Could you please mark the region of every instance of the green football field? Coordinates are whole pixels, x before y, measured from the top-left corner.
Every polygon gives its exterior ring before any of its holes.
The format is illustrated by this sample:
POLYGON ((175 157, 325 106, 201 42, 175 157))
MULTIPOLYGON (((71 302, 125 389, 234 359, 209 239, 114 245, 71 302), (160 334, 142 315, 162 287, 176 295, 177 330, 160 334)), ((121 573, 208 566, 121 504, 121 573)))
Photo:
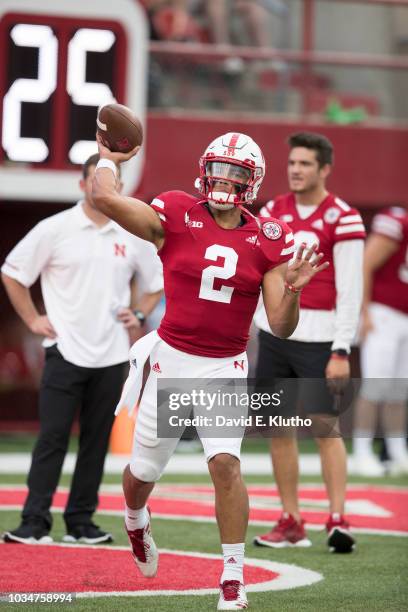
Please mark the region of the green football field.
MULTIPOLYGON (((314 545, 308 549, 289 549, 277 550, 253 546, 252 540, 255 535, 265 531, 265 527, 249 526, 247 538, 246 557, 291 564, 323 574, 323 580, 314 584, 287 590, 249 593, 250 609, 262 612, 271 611, 358 611, 401 612, 408 609, 408 538, 403 536, 358 534, 358 549, 351 555, 331 555, 326 548, 324 530, 309 530, 309 536, 314 545)), ((102 597, 76 600, 74 604, 66 604, 63 609, 116 611, 131 610, 172 612, 176 610, 204 612, 216 609, 218 595, 201 595, 130 597, 102 597)), ((193 522, 186 520, 166 520, 153 517, 153 533, 160 549, 179 550, 221 554, 216 525, 208 522, 193 522)), ((122 517, 99 514, 96 521, 103 529, 113 532, 116 546, 127 546, 122 517)), ((211 484, 208 476, 169 475, 162 478, 162 484, 211 484)), ((3 505, 0 514, 0 532, 13 528, 19 523, 19 511, 5 509, 3 505)), ((0 474, 0 486, 21 486, 26 481, 23 474, 0 474)), ((385 485, 407 489, 407 478, 382 478, 369 481, 375 486, 385 485)), ((55 541, 61 540, 64 531, 61 513, 55 511, 53 535, 55 541)), ((41 609, 52 604, 1 604, 0 609, 41 609)), ((245 477, 248 484, 273 484, 264 476, 245 477)), ((12 547, 22 545, 0 545, 1 566, 7 563, 7 551, 12 547)), ((120 484, 120 476, 107 474, 104 479, 104 485, 120 484)), ((318 477, 302 478, 302 483, 321 483, 318 477)), ((69 487, 69 477, 63 476, 60 485, 69 487)), ((360 479, 351 478, 351 482, 367 484, 360 479)), ((30 577, 29 570, 24 576, 29 583, 30 577)), ((54 571, 51 557, 49 571, 54 571)), ((181 573, 179 579, 181 583, 185 577, 181 573)))

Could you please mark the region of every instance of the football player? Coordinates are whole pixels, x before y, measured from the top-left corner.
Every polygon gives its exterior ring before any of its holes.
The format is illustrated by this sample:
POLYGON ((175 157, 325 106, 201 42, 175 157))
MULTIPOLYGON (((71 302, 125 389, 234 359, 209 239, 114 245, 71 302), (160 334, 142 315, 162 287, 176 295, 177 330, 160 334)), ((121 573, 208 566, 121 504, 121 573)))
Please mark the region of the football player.
POLYGON ((362 343, 361 352, 361 370, 365 380, 360 391, 361 396, 356 407, 353 447, 355 472, 365 476, 380 476, 384 474, 384 468, 373 453, 372 444, 376 428, 379 405, 381 402, 382 422, 390 464, 390 472, 394 474, 408 474, 408 452, 406 447, 408 383, 408 210, 400 207, 392 207, 376 215, 373 220, 371 233, 367 241, 364 258, 364 293, 361 330, 362 343))
MULTIPOLYGON (((337 393, 350 376, 349 353, 358 322, 362 291, 362 266, 365 231, 360 214, 341 199, 327 190, 326 185, 333 163, 333 148, 328 139, 318 134, 305 132, 292 135, 289 139, 288 177, 290 192, 266 204, 260 213, 260 218, 272 216, 289 224, 294 234, 295 243, 316 244, 330 265, 310 282, 301 293, 299 323, 294 333, 287 339, 280 339, 268 322, 265 309, 259 308, 254 319, 259 329, 259 349, 256 373, 257 387, 270 385, 273 380, 293 377, 310 380, 300 381, 303 392, 301 399, 306 412, 313 416, 313 422, 330 424, 329 433, 313 431, 319 449, 323 475, 330 504, 330 516, 326 522, 329 550, 341 552, 351 551, 354 546, 354 539, 343 516, 346 484, 346 453, 344 443, 336 429, 337 393)), ((254 539, 256 544, 278 548, 289 546, 310 546, 300 514, 297 491, 298 481, 298 454, 296 436, 283 434, 272 438, 270 448, 274 473, 283 507, 283 514, 271 531, 254 539)), ((285 408, 290 412, 296 410, 296 394, 285 408)), ((287 389, 292 392, 296 382, 290 382, 287 389)))
MULTIPOLYGON (((229 133, 214 139, 200 159, 200 176, 196 183, 200 198, 178 191, 165 192, 156 197, 150 206, 139 200, 121 196, 115 189, 115 164, 125 161, 137 152, 137 148, 129 154, 112 153, 99 142, 101 158, 96 171, 93 194, 97 207, 129 231, 155 244, 164 267, 166 311, 159 330, 135 345, 132 350, 140 372, 141 364, 150 355, 151 371, 140 403, 131 461, 124 473, 124 491, 126 502, 126 525, 135 561, 144 576, 154 576, 157 572, 158 555, 151 533, 147 500, 177 444, 177 439, 157 438, 157 380, 161 378, 246 378, 248 365, 245 351, 251 323, 261 288, 269 323, 279 337, 291 336, 297 324, 299 292, 317 272, 325 270, 328 264, 322 262, 320 253, 311 261, 316 249, 301 246, 292 264, 287 266, 295 250, 292 232, 284 222, 267 218, 259 221, 243 207, 254 202, 265 174, 265 161, 259 146, 248 136, 238 133, 229 133)), ((240 474, 240 455, 241 437, 224 438, 203 437, 201 439, 215 489, 216 513, 224 557, 224 569, 220 582, 219 610, 247 608, 243 576, 244 544, 248 518, 248 496, 240 474)))

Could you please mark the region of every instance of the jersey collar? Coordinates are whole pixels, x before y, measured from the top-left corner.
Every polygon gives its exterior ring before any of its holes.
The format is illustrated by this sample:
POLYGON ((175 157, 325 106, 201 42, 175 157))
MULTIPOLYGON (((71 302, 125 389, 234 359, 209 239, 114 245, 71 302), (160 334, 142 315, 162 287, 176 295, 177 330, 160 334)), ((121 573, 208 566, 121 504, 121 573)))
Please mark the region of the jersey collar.
POLYGON ((317 216, 322 213, 322 212, 332 200, 333 198, 332 194, 329 192, 327 196, 322 200, 311 214, 305 219, 301 218, 297 209, 295 193, 290 193, 290 198, 292 210, 294 214, 295 219, 302 221, 309 221, 313 219, 317 216))
POLYGON ((83 209, 83 199, 77 202, 74 208, 79 226, 83 229, 90 227, 97 229, 101 233, 106 233, 113 230, 117 229, 116 225, 114 221, 110 220, 104 226, 100 227, 96 226, 94 222, 86 215, 83 209))

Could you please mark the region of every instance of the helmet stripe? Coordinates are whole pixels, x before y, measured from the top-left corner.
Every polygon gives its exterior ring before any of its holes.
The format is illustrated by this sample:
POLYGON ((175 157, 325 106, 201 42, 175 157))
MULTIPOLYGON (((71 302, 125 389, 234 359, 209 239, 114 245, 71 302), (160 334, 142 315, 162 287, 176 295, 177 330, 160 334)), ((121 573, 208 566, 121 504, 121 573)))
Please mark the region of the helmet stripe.
POLYGON ((228 143, 228 148, 235 148, 239 138, 240 134, 236 133, 234 133, 231 138, 229 145, 228 143))

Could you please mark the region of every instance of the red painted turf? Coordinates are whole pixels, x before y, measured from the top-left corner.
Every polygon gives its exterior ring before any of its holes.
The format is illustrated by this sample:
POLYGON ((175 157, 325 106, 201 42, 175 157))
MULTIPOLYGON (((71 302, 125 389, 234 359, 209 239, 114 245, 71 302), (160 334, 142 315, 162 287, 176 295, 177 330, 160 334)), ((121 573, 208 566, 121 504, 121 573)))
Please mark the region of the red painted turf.
MULTIPOLYGON (((129 551, 102 549, 92 549, 84 547, 32 546, 13 544, 0 545, 1 572, 0 577, 0 592, 88 592, 156 590, 180 590, 213 588, 217 586, 223 565, 222 560, 211 559, 167 553, 161 553, 158 576, 151 580, 140 576, 129 551)), ((247 584, 269 581, 277 578, 279 574, 259 567, 246 566, 245 571, 245 580, 247 584)))
MULTIPOLYGON (((347 516, 352 526, 369 529, 395 530, 408 532, 408 490, 389 489, 375 486, 363 486, 358 488, 350 488, 347 494, 347 500, 365 500, 370 501, 387 511, 391 515, 387 517, 380 517, 348 514, 347 516)), ((211 487, 199 486, 176 486, 162 487, 155 496, 154 493, 148 502, 155 516, 166 515, 214 517, 213 491, 211 487), (173 499, 175 493, 183 493, 192 499, 173 499), (208 497, 208 501, 199 501, 200 494, 208 497)), ((23 505, 26 494, 26 489, 2 488, 0 492, 0 505, 23 505)), ((99 510, 123 510, 123 494, 102 494, 100 496, 99 510)), ((252 508, 250 514, 250 520, 260 520, 272 522, 276 520, 280 514, 280 510, 273 508, 252 508)), ((307 523, 323 525, 327 517, 326 509, 319 510, 308 507, 301 511, 307 523)), ((326 495, 323 489, 318 487, 301 489, 299 495, 302 500, 326 500, 326 495)), ((268 502, 268 497, 277 497, 277 489, 253 486, 248 487, 250 496, 262 496, 264 504, 268 502)), ((58 492, 54 497, 53 503, 54 507, 64 508, 67 498, 67 492, 58 492)))

